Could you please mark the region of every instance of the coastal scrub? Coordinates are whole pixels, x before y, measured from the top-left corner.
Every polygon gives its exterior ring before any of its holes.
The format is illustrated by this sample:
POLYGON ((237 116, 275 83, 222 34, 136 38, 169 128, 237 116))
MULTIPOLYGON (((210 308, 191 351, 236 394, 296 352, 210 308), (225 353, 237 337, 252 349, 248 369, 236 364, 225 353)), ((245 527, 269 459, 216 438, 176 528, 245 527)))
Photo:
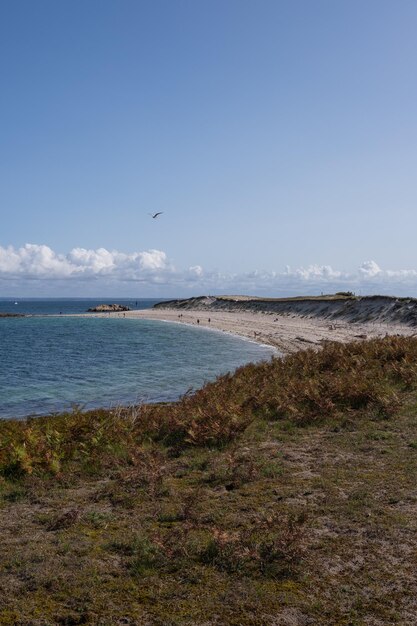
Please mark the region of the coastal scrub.
POLYGON ((417 338, 391 337, 346 345, 329 343, 320 351, 307 350, 282 359, 244 366, 174 403, 72 413, 27 420, 0 422, 0 513, 2 530, 0 560, 0 625, 111 624, 241 624, 245 625, 306 624, 412 624, 417 610, 415 573, 417 549, 415 480, 417 473, 416 431, 417 338))

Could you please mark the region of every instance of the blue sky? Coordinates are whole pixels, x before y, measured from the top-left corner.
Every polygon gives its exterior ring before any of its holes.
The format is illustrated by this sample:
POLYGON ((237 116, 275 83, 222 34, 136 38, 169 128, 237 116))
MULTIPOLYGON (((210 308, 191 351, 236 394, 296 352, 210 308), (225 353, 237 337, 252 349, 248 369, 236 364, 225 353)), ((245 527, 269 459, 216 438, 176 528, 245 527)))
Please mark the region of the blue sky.
POLYGON ((413 0, 273 0, 111 0, 17 0, 0 3, 0 214, 0 295, 145 295, 168 296, 237 291, 265 294, 314 293, 350 286, 364 293, 385 292, 417 295, 417 179, 417 3, 413 0), (156 221, 149 217, 150 211, 165 211, 156 221))

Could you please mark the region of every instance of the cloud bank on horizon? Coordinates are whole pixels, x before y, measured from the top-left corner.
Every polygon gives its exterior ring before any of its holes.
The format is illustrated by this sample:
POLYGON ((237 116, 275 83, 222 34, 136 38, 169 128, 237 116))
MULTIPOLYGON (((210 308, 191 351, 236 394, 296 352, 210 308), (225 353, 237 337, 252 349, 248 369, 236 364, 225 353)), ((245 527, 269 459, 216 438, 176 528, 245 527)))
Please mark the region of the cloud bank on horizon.
POLYGON ((244 293, 256 295, 288 295, 351 290, 364 295, 378 293, 384 294, 417 296, 417 269, 392 270, 380 268, 376 261, 365 261, 356 271, 348 272, 334 269, 328 265, 311 265, 305 268, 292 269, 287 265, 282 272, 256 270, 248 273, 235 274, 209 270, 205 270, 199 265, 178 270, 163 251, 153 249, 139 252, 127 253, 101 248, 94 250, 75 248, 66 254, 57 253, 47 245, 27 244, 19 248, 0 246, 0 295, 18 294, 32 296, 38 294, 59 296, 63 290, 71 295, 133 295, 139 290, 133 285, 138 284, 142 295, 170 296, 195 295, 205 293, 244 293))

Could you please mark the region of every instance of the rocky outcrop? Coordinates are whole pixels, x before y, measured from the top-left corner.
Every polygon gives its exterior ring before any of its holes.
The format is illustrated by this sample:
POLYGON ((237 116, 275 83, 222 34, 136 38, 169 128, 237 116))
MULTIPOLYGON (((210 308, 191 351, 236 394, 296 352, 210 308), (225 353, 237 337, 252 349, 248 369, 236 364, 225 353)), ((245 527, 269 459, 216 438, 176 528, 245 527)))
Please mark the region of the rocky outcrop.
POLYGON ((175 300, 158 303, 153 307, 158 309, 171 308, 180 310, 217 311, 243 311, 268 313, 276 315, 294 315, 308 317, 315 317, 331 320, 342 320, 354 323, 365 322, 375 322, 404 324, 413 327, 417 326, 417 298, 399 298, 387 296, 370 296, 332 295, 330 296, 286 298, 261 298, 246 296, 204 296, 181 300, 175 300))
POLYGON ((95 307, 90 308, 89 307, 88 312, 97 312, 101 313, 106 312, 120 312, 129 311, 130 309, 128 306, 119 304, 102 304, 95 307))
POLYGON ((0 312, 0 318, 9 318, 13 317, 14 318, 18 318, 25 317, 25 315, 24 314, 16 313, 0 312))

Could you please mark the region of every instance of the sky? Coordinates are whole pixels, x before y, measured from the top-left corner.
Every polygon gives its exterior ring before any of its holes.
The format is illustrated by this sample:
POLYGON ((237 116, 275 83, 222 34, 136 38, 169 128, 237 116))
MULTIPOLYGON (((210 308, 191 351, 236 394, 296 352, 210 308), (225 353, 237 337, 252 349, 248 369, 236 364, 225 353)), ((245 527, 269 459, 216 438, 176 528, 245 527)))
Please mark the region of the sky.
POLYGON ((409 0, 133 0, 0 0, 0 296, 79 296, 174 297, 221 293, 242 293, 273 296, 327 293, 339 290, 417 296, 417 36, 417 1, 409 0), (156 220, 149 213, 164 211, 156 220))

